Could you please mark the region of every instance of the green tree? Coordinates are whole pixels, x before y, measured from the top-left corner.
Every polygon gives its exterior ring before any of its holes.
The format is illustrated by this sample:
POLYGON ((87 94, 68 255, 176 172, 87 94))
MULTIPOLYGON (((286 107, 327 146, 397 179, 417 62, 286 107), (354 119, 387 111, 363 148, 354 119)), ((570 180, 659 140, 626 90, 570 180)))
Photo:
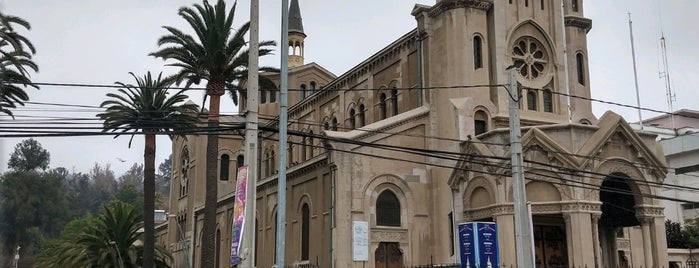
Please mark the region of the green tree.
POLYGON ((139 228, 142 214, 132 206, 122 202, 117 201, 107 204, 103 211, 95 217, 89 216, 77 221, 72 222, 65 230, 60 238, 47 244, 39 261, 39 267, 95 267, 118 268, 123 264, 124 268, 150 267, 165 268, 172 259, 168 252, 160 247, 156 247, 154 264, 150 266, 144 265, 143 244, 140 240, 139 228))
POLYGON ((30 139, 24 140, 16 145, 14 150, 8 162, 8 168, 18 171, 30 171, 39 169, 44 170, 48 168, 50 161, 50 154, 47 150, 43 148, 39 142, 31 138, 30 139))
POLYGON ((69 218, 68 204, 63 186, 62 179, 54 173, 30 171, 12 171, 4 173, 0 179, 0 213, 0 236, 5 250, 4 255, 10 257, 18 245, 22 247, 24 264, 30 265, 33 250, 43 239, 57 236, 69 218))
POLYGON ((687 248, 687 241, 686 237, 682 234, 682 227, 679 222, 674 222, 668 219, 665 223, 666 230, 667 246, 669 248, 687 248))
POLYGON ((144 168, 143 164, 134 163, 123 175, 119 177, 119 183, 120 187, 125 184, 130 184, 136 187, 137 191, 142 191, 143 182, 144 174, 144 168))
POLYGON ((169 196, 170 191, 170 187, 172 172, 172 153, 158 166, 158 173, 156 177, 156 188, 158 192, 165 196, 169 196))
POLYGON ((30 80, 30 71, 38 72, 38 65, 32 61, 32 57, 36 52, 35 48, 29 40, 15 30, 17 26, 28 30, 31 28, 29 23, 22 18, 6 14, 0 12, 0 112, 8 115, 13 116, 11 109, 15 108, 19 105, 23 105, 29 98, 24 89, 28 87, 39 88, 30 80))
POLYGON ((149 72, 141 78, 130 73, 136 81, 136 85, 117 82, 120 87, 119 94, 111 93, 106 94, 109 98, 100 105, 107 110, 97 115, 104 121, 103 126, 104 131, 118 132, 117 136, 127 132, 141 132, 145 135, 144 162, 144 173, 143 188, 144 194, 143 217, 145 238, 143 267, 153 267, 154 246, 155 242, 154 234, 155 170, 156 134, 168 134, 174 131, 178 133, 196 127, 198 106, 191 103, 184 103, 188 97, 181 92, 168 96, 167 90, 174 80, 162 79, 161 74, 155 79, 149 72))
MULTIPOLYGON (((244 37, 249 32, 250 23, 245 23, 235 31, 233 25, 236 4, 227 10, 224 0, 218 0, 214 7, 207 1, 203 1, 202 5, 194 3, 194 8, 186 7, 181 7, 178 13, 189 25, 196 34, 192 36, 171 26, 163 26, 169 33, 158 40, 158 45, 162 48, 150 55, 175 62, 166 65, 181 68, 175 76, 178 82, 186 81, 185 88, 198 83, 206 79, 206 94, 210 98, 208 116, 208 128, 217 130, 219 123, 220 97, 227 89, 237 105, 237 92, 242 90, 243 81, 247 79, 248 71, 247 67, 249 55, 244 37)), ((207 135, 205 189, 205 199, 202 248, 201 258, 203 267, 213 267, 215 231, 216 227, 217 169, 218 137, 217 132, 212 132, 207 135)), ((259 56, 269 55, 272 51, 269 47, 276 45, 273 41, 260 42, 259 56)), ((262 85, 274 88, 274 84, 260 75, 262 85)), ((277 72, 274 68, 264 67, 259 70, 277 72)))

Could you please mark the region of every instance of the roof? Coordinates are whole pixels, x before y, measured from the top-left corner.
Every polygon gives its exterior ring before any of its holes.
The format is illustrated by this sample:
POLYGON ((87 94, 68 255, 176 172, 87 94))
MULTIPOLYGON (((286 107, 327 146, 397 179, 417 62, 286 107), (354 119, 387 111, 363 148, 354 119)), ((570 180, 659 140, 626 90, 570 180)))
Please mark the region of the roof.
POLYGON ((290 4, 289 13, 289 22, 288 29, 290 33, 293 32, 300 33, 305 35, 304 33, 301 14, 299 5, 298 0, 292 0, 290 4))

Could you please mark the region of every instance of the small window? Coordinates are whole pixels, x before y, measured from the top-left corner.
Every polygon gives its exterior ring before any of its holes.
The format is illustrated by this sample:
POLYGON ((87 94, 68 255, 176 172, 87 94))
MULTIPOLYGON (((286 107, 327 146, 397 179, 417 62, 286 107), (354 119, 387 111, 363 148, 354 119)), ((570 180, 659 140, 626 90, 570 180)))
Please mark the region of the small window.
POLYGON ((398 103, 398 90, 395 86, 391 89, 391 93, 392 111, 392 116, 393 116, 397 115, 399 110, 398 103))
POLYGON ((287 166, 291 166, 293 163, 294 159, 293 154, 293 150, 294 144, 292 141, 291 137, 288 137, 287 140, 287 151, 288 149, 287 155, 288 153, 287 160, 287 166))
POLYGON ((525 7, 528 7, 529 5, 529 0, 525 0, 524 3, 525 1, 525 7))
POLYGON ((544 4, 545 0, 541 0, 540 2, 540 6, 541 10, 544 10, 544 4))
POLYGON ((310 233, 310 212, 308 204, 303 204, 302 208, 301 217, 301 261, 305 261, 309 260, 309 255, 310 233))
POLYGON ((483 67, 482 56, 482 42, 481 37, 476 35, 473 39, 474 67, 474 69, 478 69, 483 67))
POLYGON ((624 238, 624 228, 622 227, 623 228, 618 228, 616 232, 616 237, 619 238, 624 238))
POLYGON ((376 226, 384 226, 401 227, 401 208, 399 200, 393 192, 389 190, 384 190, 378 197, 376 203, 376 226))
POLYGON ((330 124, 326 121, 325 123, 324 121, 323 128, 325 130, 329 130, 330 128, 330 124))
POLYGON ((333 117, 331 121, 332 121, 332 128, 330 128, 334 131, 337 131, 338 129, 338 121, 336 117, 333 117))
POLYGON ((274 103, 276 102, 277 92, 275 89, 271 89, 267 90, 269 91, 269 101, 270 103, 274 103))
POLYGON ((552 90, 545 89, 543 92, 543 104, 544 112, 553 112, 553 95, 551 91, 552 90))
POLYGON ((307 155, 309 159, 314 157, 313 153, 314 151, 314 141, 313 137, 314 133, 311 129, 308 134, 309 134, 308 141, 308 150, 307 155))
POLYGON ((307 88, 306 84, 301 84, 300 89, 300 94, 301 98, 300 99, 302 100, 306 98, 306 94, 307 88))
POLYGON ((537 94, 535 91, 531 90, 527 92, 527 106, 528 110, 531 110, 536 111, 537 109, 537 94))
POLYGON ((356 114, 354 109, 350 109, 349 113, 348 124, 348 128, 351 129, 355 129, 356 126, 355 117, 356 114))
POLYGON ((259 90, 260 94, 260 103, 262 103, 263 104, 267 102, 267 91, 265 90, 259 90))
POLYGON ((477 111, 474 116, 474 133, 475 135, 479 135, 488 131, 488 117, 486 113, 482 111, 477 111))
POLYGON ((223 154, 220 159, 220 180, 223 181, 228 181, 229 179, 229 174, 230 158, 228 154, 223 154))
POLYGON ((579 10, 578 1, 576 0, 572 0, 572 10, 575 12, 579 12, 579 10))
POLYGON ((357 119, 359 128, 365 125, 365 114, 364 109, 365 111, 365 106, 362 104, 360 104, 359 107, 358 117, 357 119))
POLYGON ((312 93, 311 94, 315 92, 317 88, 315 87, 317 86, 315 81, 311 81, 313 82, 310 82, 310 89, 312 93))
POLYGON ((386 95, 385 93, 381 93, 379 97, 379 106, 380 112, 379 110, 380 120, 381 120, 385 119, 387 116, 387 108, 386 95))
POLYGON ((582 85, 585 85, 585 68, 584 57, 582 53, 577 53, 576 55, 576 59, 577 73, 578 83, 582 85))

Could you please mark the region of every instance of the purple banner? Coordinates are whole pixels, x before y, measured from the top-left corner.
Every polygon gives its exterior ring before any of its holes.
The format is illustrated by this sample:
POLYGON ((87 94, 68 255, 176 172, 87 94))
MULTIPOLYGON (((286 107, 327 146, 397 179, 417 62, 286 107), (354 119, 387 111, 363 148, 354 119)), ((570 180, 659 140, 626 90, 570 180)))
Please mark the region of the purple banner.
POLYGON ((239 168, 237 173, 235 197, 232 232, 231 255, 231 265, 233 266, 239 264, 242 260, 240 256, 240 244, 244 227, 244 223, 246 200, 246 191, 248 170, 248 166, 244 165, 239 168))

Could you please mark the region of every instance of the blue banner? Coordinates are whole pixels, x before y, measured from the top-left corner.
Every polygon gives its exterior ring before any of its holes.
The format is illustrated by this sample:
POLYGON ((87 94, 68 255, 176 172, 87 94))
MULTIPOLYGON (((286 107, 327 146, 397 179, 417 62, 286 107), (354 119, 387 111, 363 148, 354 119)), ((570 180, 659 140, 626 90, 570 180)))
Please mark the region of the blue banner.
POLYGON ((461 268, 494 268, 499 266, 497 224, 490 222, 470 222, 458 224, 460 258, 461 262, 461 268))

